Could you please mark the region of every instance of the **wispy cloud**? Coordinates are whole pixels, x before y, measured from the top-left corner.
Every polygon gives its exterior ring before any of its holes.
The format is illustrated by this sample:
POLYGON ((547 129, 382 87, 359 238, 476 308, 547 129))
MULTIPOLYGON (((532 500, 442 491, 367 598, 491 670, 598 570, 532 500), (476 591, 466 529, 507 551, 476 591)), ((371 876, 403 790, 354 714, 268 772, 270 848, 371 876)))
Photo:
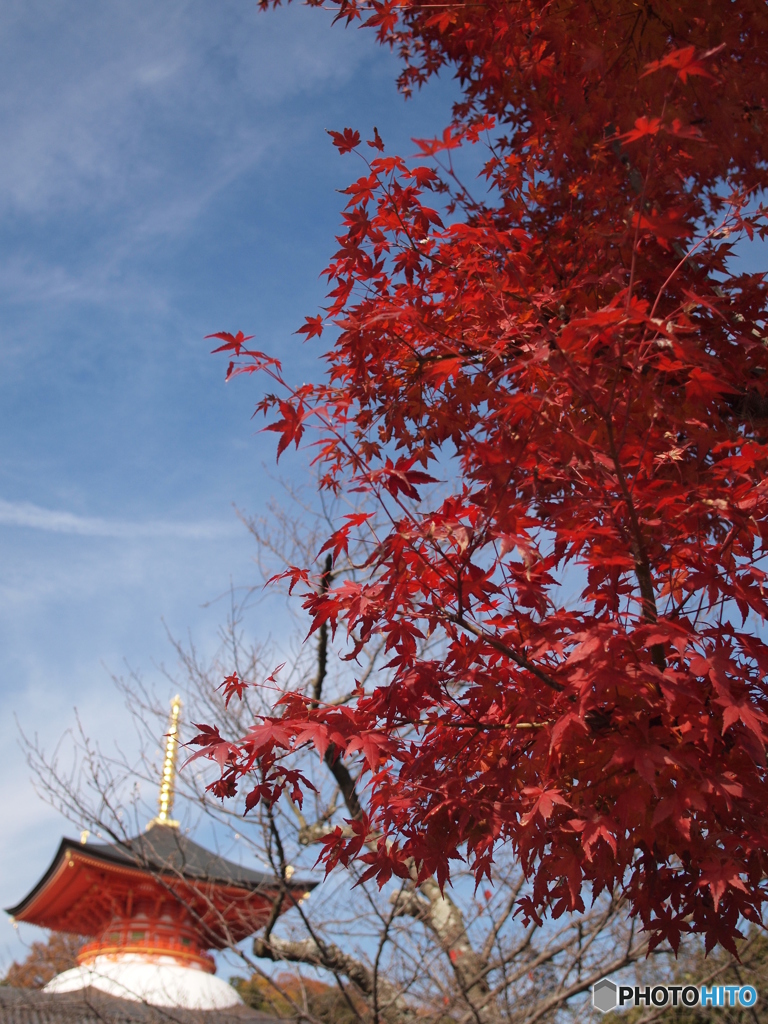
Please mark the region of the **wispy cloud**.
POLYGON ((120 539, 150 539, 154 538, 209 539, 230 536, 238 529, 237 524, 227 524, 218 522, 152 521, 138 522, 105 519, 100 517, 81 516, 65 511, 48 509, 26 502, 10 502, 0 498, 0 526, 12 526, 39 530, 47 532, 120 539))
POLYGON ((15 98, 12 104, 0 104, 0 124, 3 134, 3 160, 0 169, 0 207, 36 217, 75 211, 105 218, 127 210, 130 225, 134 211, 159 215, 179 194, 198 193, 202 181, 215 181, 233 165, 250 168, 278 146, 295 144, 272 117, 275 107, 286 117, 292 100, 346 83, 363 57, 359 40, 336 29, 319 12, 277 11, 266 17, 235 1, 212 6, 200 0, 169 0, 163 6, 140 0, 130 5, 89 3, 82 5, 61 0, 59 16, 10 15, 0 7, 0 87, 15 98), (35 31, 36 46, 28 46, 30 32, 35 31))

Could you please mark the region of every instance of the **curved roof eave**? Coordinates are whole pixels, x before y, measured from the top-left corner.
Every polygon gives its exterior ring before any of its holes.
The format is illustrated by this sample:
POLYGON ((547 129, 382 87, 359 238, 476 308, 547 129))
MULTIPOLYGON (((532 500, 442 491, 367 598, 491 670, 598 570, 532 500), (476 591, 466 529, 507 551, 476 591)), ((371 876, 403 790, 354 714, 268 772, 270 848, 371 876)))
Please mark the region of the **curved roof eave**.
MULTIPOLYGON (((75 840, 64 838, 47 870, 26 896, 16 906, 5 908, 8 915, 19 917, 46 887, 68 852, 83 854, 90 858, 153 874, 179 876, 190 882, 204 882, 253 891, 263 887, 274 887, 277 882, 276 877, 240 866, 206 850, 168 826, 157 826, 125 843, 105 844, 83 844, 75 840), (147 841, 153 832, 155 840, 162 836, 162 842, 147 841), (137 848, 135 852, 131 849, 134 843, 137 848), (166 829, 174 835, 165 835, 166 829)), ((287 885, 290 891, 307 892, 315 888, 319 882, 293 879, 287 885)))

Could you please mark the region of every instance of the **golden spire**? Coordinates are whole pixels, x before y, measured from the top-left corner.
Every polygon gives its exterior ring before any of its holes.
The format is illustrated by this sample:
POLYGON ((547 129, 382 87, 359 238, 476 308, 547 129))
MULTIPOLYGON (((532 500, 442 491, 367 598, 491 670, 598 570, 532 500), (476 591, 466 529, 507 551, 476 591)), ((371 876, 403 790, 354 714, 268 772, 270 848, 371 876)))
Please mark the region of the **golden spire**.
POLYGON ((157 824, 178 828, 179 822, 170 818, 174 797, 175 771, 178 741, 178 723, 182 704, 178 695, 172 699, 168 730, 166 736, 165 750, 158 802, 159 814, 150 822, 150 826, 157 824))

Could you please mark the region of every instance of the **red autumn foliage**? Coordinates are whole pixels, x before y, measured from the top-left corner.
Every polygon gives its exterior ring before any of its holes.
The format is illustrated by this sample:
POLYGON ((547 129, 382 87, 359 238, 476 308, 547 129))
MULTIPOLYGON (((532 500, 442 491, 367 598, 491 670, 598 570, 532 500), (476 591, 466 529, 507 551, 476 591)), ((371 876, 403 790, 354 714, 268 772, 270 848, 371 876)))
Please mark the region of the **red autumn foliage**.
MULTIPOLYGON (((302 787, 287 759, 302 743, 329 746, 368 773, 368 806, 347 834, 339 829, 325 840, 322 856, 328 866, 359 856, 380 881, 402 872, 406 857, 445 883, 452 857, 469 857, 479 879, 492 873, 494 848, 510 843, 536 886, 521 911, 534 920, 546 904, 558 915, 617 884, 656 943, 694 930, 733 951, 740 919, 757 920, 767 895, 768 851, 766 576, 768 525, 768 359, 765 276, 740 272, 734 241, 767 234, 760 202, 768 158, 768 9, 762 0, 678 0, 660 5, 623 0, 489 0, 481 4, 338 0, 338 18, 370 26, 402 56, 401 87, 406 94, 441 70, 455 73, 463 91, 444 133, 420 143, 417 163, 360 147, 358 132, 330 133, 342 153, 354 149, 367 168, 350 188, 338 250, 327 269, 329 309, 299 330, 310 338, 333 325, 324 383, 292 391, 276 362, 243 347, 242 337, 219 335, 245 372, 258 368, 280 383, 282 392, 259 403, 280 436, 279 452, 313 432, 324 488, 362 491, 386 510, 388 529, 378 536, 363 579, 320 587, 307 566, 290 571, 316 629, 325 621, 364 642, 386 637, 390 675, 338 708, 292 695, 224 760, 224 777, 233 788, 258 766, 262 800, 302 787), (481 195, 474 198, 452 173, 451 149, 486 146, 481 195), (422 497, 431 480, 452 477, 433 503, 422 497), (441 639, 428 658, 420 653, 425 636, 441 639)), ((368 523, 348 516, 325 547, 337 553, 368 523)))

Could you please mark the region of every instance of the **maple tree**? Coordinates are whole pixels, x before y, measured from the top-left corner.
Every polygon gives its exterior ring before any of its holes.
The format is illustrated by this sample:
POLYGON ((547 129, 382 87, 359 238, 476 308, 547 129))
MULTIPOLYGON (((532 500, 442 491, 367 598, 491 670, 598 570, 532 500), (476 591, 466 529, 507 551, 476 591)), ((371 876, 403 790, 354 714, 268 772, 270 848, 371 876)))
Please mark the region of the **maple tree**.
MULTIPOLYGON (((215 334, 232 360, 228 374, 260 371, 278 389, 260 402, 282 451, 311 439, 326 490, 363 493, 372 508, 344 517, 322 551, 338 558, 353 540, 368 545, 365 572, 350 580, 300 564, 288 573, 317 629, 346 630, 353 655, 376 636, 387 642, 389 676, 362 684, 344 706, 290 693, 238 743, 226 742, 209 726, 196 741, 221 767, 220 796, 245 786, 248 806, 276 801, 287 788, 296 802, 308 783, 293 753, 310 743, 332 764, 358 765, 367 797, 322 843, 326 866, 362 859, 366 876, 449 880, 451 860, 466 858, 479 879, 492 873, 495 850, 508 843, 535 884, 518 908, 528 920, 583 908, 584 895, 620 887, 655 944, 694 931, 734 952, 740 919, 760 920, 768 861, 766 749, 768 648, 764 641, 768 483, 768 365, 765 274, 740 272, 734 243, 767 235, 763 190, 768 152, 768 9, 762 1, 507 0, 435 4, 401 0, 336 0, 338 18, 367 25, 402 57, 400 86, 406 94, 443 69, 454 72, 462 92, 443 134, 420 142, 416 163, 388 153, 377 131, 366 145, 352 128, 330 134, 339 151, 363 158, 365 171, 348 189, 343 232, 328 270, 329 307, 299 329, 307 339, 330 336, 324 381, 293 388, 277 361, 252 347, 244 334, 215 334), (485 148, 478 195, 463 184, 452 163, 453 150, 485 148)), ((248 684, 233 675, 224 685, 232 696, 248 684)))

